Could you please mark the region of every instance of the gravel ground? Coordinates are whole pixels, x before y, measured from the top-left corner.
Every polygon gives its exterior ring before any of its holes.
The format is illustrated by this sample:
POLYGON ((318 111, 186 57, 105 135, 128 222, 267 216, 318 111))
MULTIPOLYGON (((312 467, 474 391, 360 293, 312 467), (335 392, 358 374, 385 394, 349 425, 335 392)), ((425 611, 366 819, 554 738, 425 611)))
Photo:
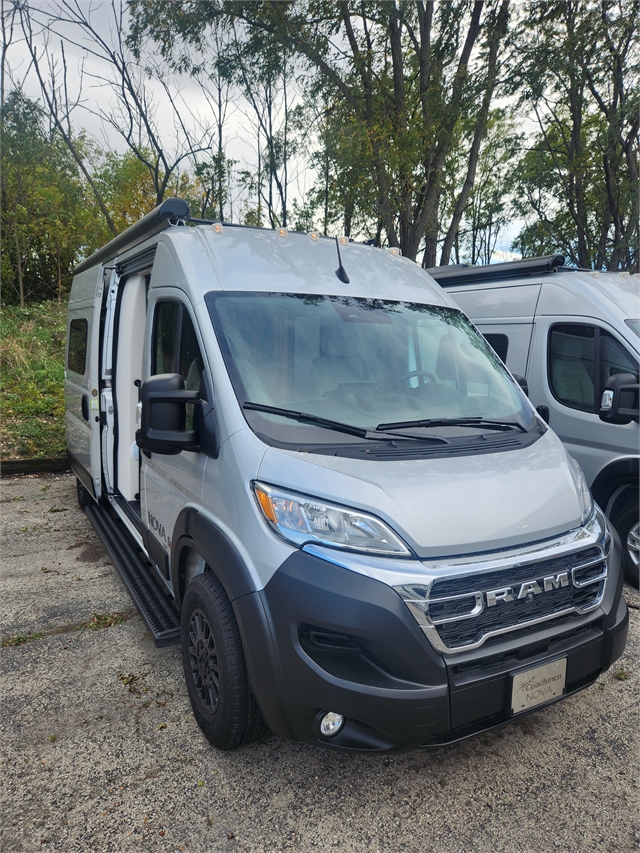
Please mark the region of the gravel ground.
POLYGON ((631 625, 626 654, 597 684, 566 701, 452 748, 382 757, 328 753, 271 736, 233 753, 216 752, 202 737, 189 708, 178 648, 156 649, 84 514, 77 507, 72 474, 11 477, 3 481, 2 711, 1 850, 6 851, 236 851, 338 851, 342 853, 427 853, 547 853, 551 851, 629 851, 637 849, 637 791, 640 600, 637 592, 625 586, 631 625), (6 646, 18 636, 28 641, 6 646))

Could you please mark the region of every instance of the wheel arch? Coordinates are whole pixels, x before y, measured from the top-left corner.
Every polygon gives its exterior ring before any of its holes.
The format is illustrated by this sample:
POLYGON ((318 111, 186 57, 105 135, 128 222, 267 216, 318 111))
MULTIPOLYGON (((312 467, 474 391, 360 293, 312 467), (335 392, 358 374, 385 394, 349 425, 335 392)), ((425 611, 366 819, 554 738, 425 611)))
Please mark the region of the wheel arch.
POLYGON ((176 603, 181 607, 185 589, 185 565, 191 551, 194 551, 201 557, 223 586, 230 601, 255 591, 255 587, 251 575, 238 551, 229 538, 213 519, 196 507, 185 507, 180 513, 175 523, 171 554, 171 578, 176 603))
POLYGON ((593 498, 609 517, 621 494, 625 493, 628 489, 638 485, 639 475, 639 458, 630 456, 616 459, 604 467, 597 475, 591 487, 593 498))

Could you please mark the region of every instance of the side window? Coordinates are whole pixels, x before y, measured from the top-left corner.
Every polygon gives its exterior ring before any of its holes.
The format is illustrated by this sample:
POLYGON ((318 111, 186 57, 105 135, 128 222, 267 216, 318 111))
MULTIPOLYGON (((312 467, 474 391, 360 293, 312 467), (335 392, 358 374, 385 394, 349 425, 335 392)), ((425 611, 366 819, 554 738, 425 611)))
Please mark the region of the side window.
POLYGON ((638 363, 610 333, 601 328, 584 325, 557 325, 552 327, 549 339, 549 374, 552 391, 558 400, 568 406, 590 412, 597 412, 602 393, 608 379, 619 373, 631 373, 638 382, 638 363))
POLYGON ((156 310, 153 349, 153 359, 152 374, 176 373, 176 357, 178 342, 178 322, 182 307, 178 302, 165 302, 158 305, 156 310))
POLYGON ((69 344, 67 362, 68 369, 80 375, 84 375, 86 366, 86 360, 88 333, 88 323, 87 319, 73 319, 70 324, 69 331, 69 344))
POLYGON ((507 335, 498 333, 492 334, 489 333, 484 335, 485 338, 489 344, 494 350, 502 362, 506 364, 509 341, 507 335))
POLYGON ((607 381, 610 377, 620 373, 629 373, 635 376, 635 382, 638 382, 638 364, 615 338, 605 331, 601 331, 600 336, 600 356, 599 360, 600 368, 601 386, 603 390, 607 381))
POLYGON ((180 344, 178 350, 178 363, 177 372, 185 378, 185 390, 200 391, 201 375, 204 367, 194 327, 187 311, 183 309, 180 327, 180 344))
POLYGON ((594 411, 595 392, 594 373, 595 327, 583 325, 557 325, 552 327, 549 339, 549 376, 552 392, 559 401, 570 407, 590 412, 594 411))
MULTIPOLYGON (((194 327, 189 314, 182 304, 175 302, 162 302, 156 307, 152 345, 153 358, 152 363, 152 374, 167 373, 180 373, 185 381, 185 390, 200 391, 202 373, 204 366, 194 327)), ((187 404, 186 429, 193 429, 194 404, 187 404)))

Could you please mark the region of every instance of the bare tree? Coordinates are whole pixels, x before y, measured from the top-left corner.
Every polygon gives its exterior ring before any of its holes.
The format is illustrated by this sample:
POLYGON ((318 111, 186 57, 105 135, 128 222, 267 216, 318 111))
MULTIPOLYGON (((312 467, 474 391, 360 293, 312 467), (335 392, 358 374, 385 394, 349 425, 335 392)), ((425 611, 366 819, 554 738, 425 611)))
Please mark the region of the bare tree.
POLYGON ((276 51, 260 56, 255 55, 246 41, 233 25, 233 37, 229 44, 227 51, 229 58, 227 73, 239 86, 249 108, 247 116, 257 141, 257 171, 251 183, 258 195, 258 206, 266 210, 271 227, 287 227, 289 216, 289 194, 292 177, 291 168, 296 149, 292 131, 292 118, 297 94, 295 86, 295 58, 285 46, 276 51))
POLYGON ((0 56, 0 109, 4 107, 5 97, 7 58, 8 51, 13 41, 14 37, 17 12, 16 4, 7 0, 1 0, 0 11, 1 9, 1 26, 2 44, 0 56))
POLYGON ((41 94, 48 111, 51 122, 62 138, 94 194, 109 229, 116 236, 118 232, 102 195, 93 178, 71 131, 70 115, 79 100, 72 105, 69 101, 66 77, 67 71, 66 62, 63 62, 63 82, 59 83, 59 72, 57 63, 49 51, 49 33, 47 28, 36 25, 38 29, 34 32, 34 24, 28 4, 13 0, 13 5, 19 19, 26 47, 29 53, 32 65, 40 86, 41 94))
POLYGON ((96 114, 120 135, 129 149, 149 172, 158 204, 162 201, 175 173, 185 161, 197 162, 198 155, 210 150, 210 127, 194 129, 187 126, 184 115, 186 111, 178 89, 163 76, 157 64, 144 65, 136 60, 126 43, 126 16, 124 0, 110 0, 111 21, 109 27, 96 23, 90 7, 78 0, 56 0, 55 15, 48 26, 54 29, 65 25, 78 33, 78 39, 66 37, 71 42, 102 62, 108 70, 103 74, 91 73, 91 77, 111 93, 115 102, 112 106, 96 109, 96 114), (165 95, 172 119, 172 138, 170 141, 159 116, 159 107, 150 91, 150 81, 157 79, 165 95))

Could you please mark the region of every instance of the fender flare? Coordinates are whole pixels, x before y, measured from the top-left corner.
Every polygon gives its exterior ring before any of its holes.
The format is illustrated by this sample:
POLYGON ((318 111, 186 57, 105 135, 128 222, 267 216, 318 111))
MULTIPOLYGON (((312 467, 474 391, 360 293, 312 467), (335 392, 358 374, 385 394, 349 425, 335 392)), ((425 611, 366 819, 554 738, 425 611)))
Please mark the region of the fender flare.
POLYGON ((171 552, 171 578, 176 603, 180 608, 184 592, 184 559, 189 548, 193 549, 199 554, 221 582, 231 602, 240 597, 256 591, 252 577, 237 549, 215 521, 200 508, 188 505, 180 513, 175 523, 171 552))

